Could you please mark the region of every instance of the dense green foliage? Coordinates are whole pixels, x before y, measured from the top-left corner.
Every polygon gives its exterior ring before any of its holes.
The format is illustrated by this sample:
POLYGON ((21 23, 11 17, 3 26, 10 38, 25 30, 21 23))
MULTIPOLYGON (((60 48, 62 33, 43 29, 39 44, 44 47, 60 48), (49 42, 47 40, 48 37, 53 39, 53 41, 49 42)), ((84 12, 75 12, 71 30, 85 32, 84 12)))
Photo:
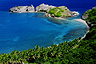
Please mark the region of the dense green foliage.
POLYGON ((56 13, 58 8, 56 7, 52 9, 48 12, 51 14, 52 14, 56 13))
POLYGON ((62 15, 60 14, 62 14, 59 10, 59 12, 53 14, 57 17, 61 17, 62 15))
POLYGON ((60 12, 64 12, 64 10, 58 7, 56 7, 52 9, 48 12, 51 14, 53 14, 57 17, 61 17, 62 15, 61 16, 62 13, 60 12))
POLYGON ((86 34, 86 38, 84 39, 88 39, 92 38, 90 39, 95 40, 96 38, 96 25, 90 30, 91 31, 86 34))
MULTIPOLYGON (((96 26, 93 26, 89 33, 86 35, 85 39, 81 40, 80 39, 82 38, 76 39, 73 40, 73 41, 61 43, 58 45, 56 45, 54 44, 49 47, 44 48, 44 47, 35 46, 35 49, 31 49, 22 51, 20 52, 21 51, 16 51, 16 50, 8 54, 0 54, 0 64, 4 64, 17 63, 22 63, 24 62, 26 64, 26 63, 39 64, 96 64, 96 39, 95 41, 96 37, 96 26)), ((96 15, 94 15, 96 13, 90 12, 92 13, 88 13, 93 15, 95 16, 96 16, 96 15)), ((90 17, 89 15, 88 19, 90 17)), ((95 19, 94 22, 96 21, 95 19)))
POLYGON ((49 47, 46 48, 42 47, 40 48, 39 46, 35 46, 35 49, 31 49, 22 51, 23 52, 17 51, 16 50, 8 54, 2 54, 0 55, 0 59, 1 63, 20 63, 25 62, 34 63, 38 63, 45 64, 43 63, 48 64, 46 63, 53 64, 51 63, 55 64, 59 64, 57 63, 62 64, 73 64, 71 63, 76 64, 74 63, 79 64, 89 64, 87 63, 91 64, 95 64, 96 58, 96 50, 95 52, 96 48, 96 40, 90 40, 92 39, 88 40, 85 40, 87 41, 81 40, 79 43, 78 40, 80 39, 75 39, 71 42, 67 42, 61 43, 57 46, 58 45, 54 45, 54 44, 49 47))
POLYGON ((90 9, 92 10, 88 10, 85 15, 85 17, 88 13, 88 18, 86 19, 87 21, 93 23, 91 24, 96 24, 96 9, 90 9))

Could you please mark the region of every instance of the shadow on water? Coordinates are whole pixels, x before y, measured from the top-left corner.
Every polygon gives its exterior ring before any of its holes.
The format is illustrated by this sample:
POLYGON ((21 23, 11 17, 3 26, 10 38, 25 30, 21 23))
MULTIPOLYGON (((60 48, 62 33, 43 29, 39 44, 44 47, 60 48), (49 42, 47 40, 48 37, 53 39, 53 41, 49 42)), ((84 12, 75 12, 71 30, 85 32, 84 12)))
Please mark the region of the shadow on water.
MULTIPOLYGON (((85 34, 87 30, 88 32, 88 29, 83 27, 82 29, 82 27, 78 29, 78 28, 71 29, 66 35, 60 35, 56 37, 56 38, 52 41, 56 43, 53 44, 58 44, 58 42, 62 42, 62 43, 66 41, 71 41, 75 38, 73 37, 78 38, 78 35, 80 37, 84 36, 84 32, 85 34), (83 33, 82 34, 82 32, 83 32, 83 33)), ((79 18, 77 17, 63 18, 65 19, 61 18, 60 19, 49 17, 45 17, 45 13, 38 13, 40 14, 36 13, 36 15, 32 17, 45 18, 50 22, 54 23, 58 25, 63 25, 63 27, 67 27, 65 25, 70 23, 68 22, 70 22, 74 19, 79 18)))
POLYGON ((62 40, 64 40, 64 41, 67 40, 67 41, 72 41, 74 39, 74 37, 78 38, 78 36, 81 37, 85 35, 83 33, 86 33, 86 32, 88 29, 85 28, 85 29, 84 28, 80 28, 80 29, 72 29, 71 31, 69 31, 69 33, 63 36, 63 39, 62 40), (82 33, 82 32, 84 32, 82 33), (86 31, 85 30, 86 30, 86 31), (71 39, 71 40, 70 40, 71 39))
POLYGON ((35 14, 33 17, 40 18, 45 18, 50 22, 60 25, 65 24, 69 21, 71 20, 67 20, 71 18, 58 19, 50 17, 45 17, 45 14, 47 13, 38 12, 36 13, 35 14))

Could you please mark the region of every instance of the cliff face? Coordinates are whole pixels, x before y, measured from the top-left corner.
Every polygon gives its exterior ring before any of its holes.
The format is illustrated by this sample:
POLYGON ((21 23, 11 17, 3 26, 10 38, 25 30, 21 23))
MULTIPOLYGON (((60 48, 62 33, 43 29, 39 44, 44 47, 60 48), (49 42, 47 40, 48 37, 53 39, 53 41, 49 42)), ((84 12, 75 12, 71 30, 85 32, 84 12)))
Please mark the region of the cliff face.
POLYGON ((56 6, 48 5, 47 5, 43 3, 43 4, 40 5, 36 7, 36 11, 39 12, 46 12, 46 13, 50 11, 50 9, 56 8, 54 7, 56 6))
POLYGON ((34 12, 35 10, 33 6, 33 5, 29 6, 20 6, 14 7, 9 10, 9 12, 21 13, 28 12, 34 12))
POLYGON ((93 26, 94 27, 96 24, 96 7, 91 8, 93 9, 88 10, 83 14, 81 18, 86 21, 88 25, 90 28, 91 30, 93 26))

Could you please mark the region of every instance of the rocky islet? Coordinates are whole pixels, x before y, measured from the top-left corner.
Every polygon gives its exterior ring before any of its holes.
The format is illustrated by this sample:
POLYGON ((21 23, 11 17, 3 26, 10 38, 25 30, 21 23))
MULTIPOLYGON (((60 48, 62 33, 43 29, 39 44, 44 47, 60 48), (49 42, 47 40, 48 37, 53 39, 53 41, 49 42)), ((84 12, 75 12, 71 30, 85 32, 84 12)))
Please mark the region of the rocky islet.
POLYGON ((10 9, 9 12, 18 13, 23 13, 32 12, 30 13, 39 12, 45 12, 47 14, 44 16, 51 17, 62 17, 60 18, 71 17, 78 16, 79 14, 80 13, 73 11, 75 12, 71 12, 66 6, 60 6, 58 7, 50 5, 47 5, 43 3, 44 4, 40 4, 40 5, 36 7, 36 10, 33 5, 29 6, 17 6, 10 9), (56 11, 56 12, 55 13, 55 11, 56 11))
POLYGON ((20 13, 31 12, 35 12, 34 6, 32 5, 30 6, 17 6, 10 9, 9 12, 20 13))

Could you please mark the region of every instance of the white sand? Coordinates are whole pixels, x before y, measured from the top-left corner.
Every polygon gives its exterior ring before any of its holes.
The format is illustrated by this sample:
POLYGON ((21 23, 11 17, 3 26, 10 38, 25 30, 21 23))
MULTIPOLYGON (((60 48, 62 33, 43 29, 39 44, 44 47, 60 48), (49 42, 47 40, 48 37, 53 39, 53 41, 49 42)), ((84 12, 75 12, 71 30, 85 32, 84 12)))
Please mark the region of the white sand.
POLYGON ((86 21, 85 21, 81 19, 73 19, 76 21, 82 22, 83 23, 87 26, 88 30, 87 32, 81 39, 83 39, 87 36, 85 35, 89 32, 89 28, 91 28, 87 25, 86 21))
POLYGON ((85 20, 79 19, 75 19, 73 20, 78 21, 84 23, 87 27, 89 30, 89 27, 86 22, 85 20))

